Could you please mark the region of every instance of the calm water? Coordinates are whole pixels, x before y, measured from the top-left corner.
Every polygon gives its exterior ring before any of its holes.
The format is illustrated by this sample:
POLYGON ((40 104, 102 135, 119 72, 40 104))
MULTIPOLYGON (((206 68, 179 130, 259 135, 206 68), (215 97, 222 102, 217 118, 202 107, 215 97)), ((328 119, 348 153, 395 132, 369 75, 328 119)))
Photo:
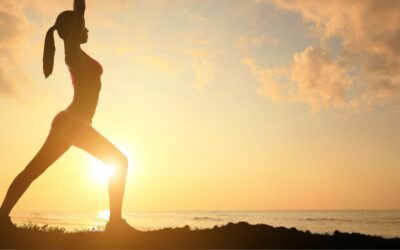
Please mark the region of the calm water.
MULTIPOLYGON (((125 213, 126 220, 134 227, 141 230, 150 230, 168 227, 180 227, 188 225, 192 228, 210 228, 216 225, 223 225, 229 222, 234 222, 245 221, 251 224, 266 224, 274 226, 295 227, 300 230, 310 230, 311 232, 326 233, 331 233, 337 230, 344 232, 357 232, 372 235, 378 235, 386 237, 400 237, 400 210, 393 211, 220 211, 178 212, 133 212, 125 213)), ((55 212, 16 212, 12 214, 13 221, 19 224, 29 223, 29 222, 40 225, 45 225, 63 227, 70 231, 86 229, 103 229, 108 217, 108 211, 100 211, 98 212, 75 213, 55 212)))

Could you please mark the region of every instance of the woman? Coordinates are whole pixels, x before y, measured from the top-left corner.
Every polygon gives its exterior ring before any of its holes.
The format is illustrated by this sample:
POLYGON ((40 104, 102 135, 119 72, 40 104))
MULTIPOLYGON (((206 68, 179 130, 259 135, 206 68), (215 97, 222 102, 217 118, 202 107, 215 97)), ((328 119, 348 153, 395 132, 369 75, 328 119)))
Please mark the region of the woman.
POLYGON ((102 67, 99 63, 90 57, 81 49, 80 45, 88 41, 88 31, 85 26, 84 19, 84 14, 86 7, 85 0, 74 0, 74 11, 63 11, 58 17, 54 26, 49 29, 46 36, 43 60, 44 73, 46 78, 52 73, 53 69, 55 49, 53 32, 57 31, 65 46, 65 60, 70 72, 74 89, 74 95, 72 103, 65 110, 58 113, 52 121, 50 133, 41 149, 26 167, 14 180, 10 186, 0 210, 0 224, 6 227, 13 227, 9 214, 17 202, 33 181, 39 177, 44 171, 72 146, 80 148, 91 154, 106 163, 115 167, 114 174, 110 177, 109 184, 110 218, 105 230, 132 229, 121 216, 121 209, 123 200, 128 164, 127 158, 111 143, 94 129, 91 125, 98 101, 101 82, 102 67))

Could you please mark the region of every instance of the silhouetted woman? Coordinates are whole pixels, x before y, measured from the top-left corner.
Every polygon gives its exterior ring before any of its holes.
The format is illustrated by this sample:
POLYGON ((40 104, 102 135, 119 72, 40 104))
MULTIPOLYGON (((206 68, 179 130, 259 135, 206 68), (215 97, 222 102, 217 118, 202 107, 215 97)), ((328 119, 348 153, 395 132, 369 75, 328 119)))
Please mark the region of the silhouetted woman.
POLYGON ((102 66, 89 56, 81 49, 80 45, 88 41, 88 31, 85 26, 84 15, 86 7, 85 0, 74 0, 74 11, 64 11, 57 18, 55 25, 48 30, 45 41, 43 61, 43 68, 46 79, 53 71, 55 48, 53 32, 57 31, 58 35, 64 41, 65 53, 65 60, 70 72, 74 89, 74 95, 72 103, 63 111, 59 112, 52 121, 50 133, 41 149, 25 168, 14 180, 10 186, 0 210, 0 225, 13 227, 9 214, 17 202, 34 180, 38 178, 41 174, 72 146, 75 146, 82 149, 115 168, 114 174, 110 177, 109 184, 110 218, 105 230, 124 229, 131 228, 122 217, 121 212, 128 166, 128 160, 116 147, 94 129, 91 125, 98 101, 101 83, 102 66))

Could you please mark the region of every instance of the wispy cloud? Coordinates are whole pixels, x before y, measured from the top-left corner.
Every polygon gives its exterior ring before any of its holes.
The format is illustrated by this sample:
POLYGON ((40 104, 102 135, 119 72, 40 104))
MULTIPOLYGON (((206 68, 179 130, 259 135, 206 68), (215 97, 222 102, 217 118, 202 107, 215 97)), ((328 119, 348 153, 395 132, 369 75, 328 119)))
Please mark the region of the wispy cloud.
POLYGON ((238 38, 236 42, 236 46, 241 49, 249 49, 255 47, 259 47, 263 45, 269 45, 276 46, 280 44, 280 40, 277 38, 273 37, 269 37, 264 34, 259 34, 261 35, 242 35, 238 38))
POLYGON ((32 27, 29 23, 23 12, 23 4, 16 2, 4 1, 0 1, 0 95, 11 96, 15 96, 17 93, 17 85, 22 85, 26 82, 26 78, 19 68, 17 62, 21 59, 19 51, 21 47, 27 40, 32 31, 32 27))
POLYGON ((216 68, 215 69, 216 63, 210 60, 204 59, 201 60, 197 60, 193 62, 193 66, 195 71, 195 77, 196 81, 195 83, 197 88, 200 89, 204 88, 204 86, 215 80, 216 68))
POLYGON ((176 33, 176 37, 177 39, 181 39, 187 43, 194 45, 201 45, 199 46, 209 45, 216 42, 219 39, 213 38, 212 38, 206 35, 205 32, 201 31, 192 31, 188 32, 178 32, 176 33))
POLYGON ((257 80, 260 84, 258 91, 259 93, 268 97, 275 102, 281 102, 285 100, 287 95, 286 93, 287 91, 285 87, 281 85, 279 81, 281 77, 285 75, 285 68, 281 67, 282 68, 263 68, 258 65, 253 58, 243 58, 241 62, 244 65, 248 66, 252 74, 257 80))
POLYGON ((206 86, 212 82, 216 80, 216 68, 217 64, 215 59, 218 53, 218 49, 216 49, 222 40, 208 35, 202 31, 192 31, 188 32, 180 32, 176 33, 176 39, 181 39, 185 47, 190 47, 182 51, 189 57, 192 62, 194 73, 195 71, 195 85, 197 89, 202 89, 206 86))
POLYGON ((145 56, 138 59, 143 63, 149 65, 160 71, 170 75, 172 75, 176 74, 180 67, 180 64, 176 61, 170 59, 166 57, 160 56, 145 56))
POLYGON ((199 89, 203 89, 207 85, 212 82, 216 79, 216 63, 213 58, 213 57, 209 51, 205 49, 200 49, 193 48, 184 50, 186 54, 191 58, 195 75, 195 86, 199 89))
POLYGON ((183 12, 184 16, 188 19, 192 21, 199 22, 203 22, 208 20, 207 18, 201 15, 200 15, 188 10, 189 9, 184 9, 183 12))

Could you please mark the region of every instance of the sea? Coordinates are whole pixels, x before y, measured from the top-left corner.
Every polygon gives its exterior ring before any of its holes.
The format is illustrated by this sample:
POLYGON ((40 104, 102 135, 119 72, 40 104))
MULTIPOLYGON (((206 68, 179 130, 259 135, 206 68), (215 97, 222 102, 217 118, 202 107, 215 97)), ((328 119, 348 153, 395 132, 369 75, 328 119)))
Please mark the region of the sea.
MULTIPOLYGON (((277 227, 281 226, 289 228, 294 227, 300 230, 304 231, 308 230, 314 233, 324 233, 331 234, 336 230, 343 232, 355 232, 370 235, 381 236, 387 238, 400 237, 400 210, 370 211, 293 211, 289 211, 150 211, 125 212, 124 216, 128 223, 137 229, 146 231, 167 228, 182 227, 188 225, 192 229, 202 229, 225 225, 230 222, 234 223, 243 221, 252 224, 265 224, 277 227)), ((18 225, 34 224, 39 226, 60 227, 70 232, 86 230, 103 230, 109 216, 109 210, 103 210, 92 212, 25 212, 27 211, 14 212, 11 216, 13 221, 18 225)))

